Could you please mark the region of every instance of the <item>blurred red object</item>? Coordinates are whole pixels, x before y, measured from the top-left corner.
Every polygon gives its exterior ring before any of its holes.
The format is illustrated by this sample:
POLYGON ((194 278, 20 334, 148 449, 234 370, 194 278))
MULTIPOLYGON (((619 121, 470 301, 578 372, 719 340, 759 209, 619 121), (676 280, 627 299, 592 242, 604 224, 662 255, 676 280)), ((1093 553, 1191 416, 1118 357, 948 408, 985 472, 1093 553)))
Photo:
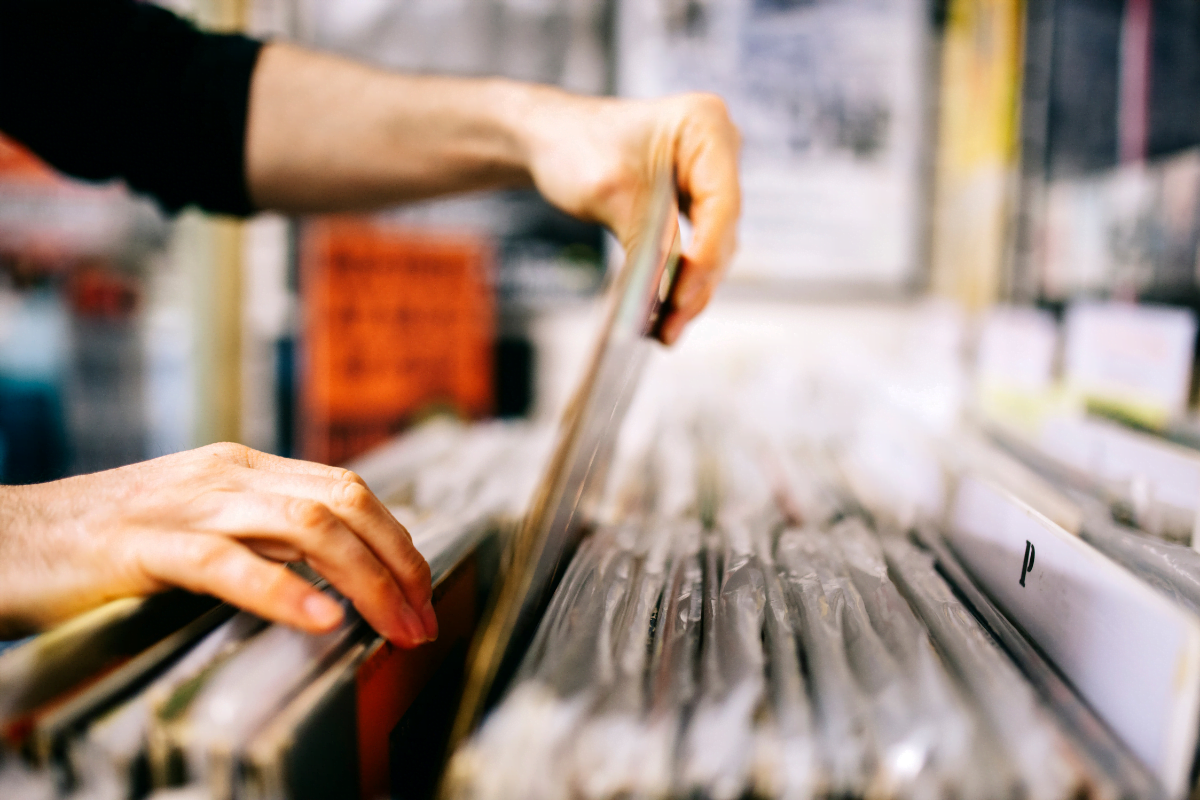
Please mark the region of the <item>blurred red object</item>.
POLYGON ((140 291, 138 280, 117 270, 104 262, 92 261, 77 265, 70 275, 67 286, 72 308, 77 315, 93 319, 122 320, 130 318, 138 306, 140 291))
POLYGON ((493 405, 494 302, 491 281, 494 257, 489 239, 469 233, 401 229, 350 217, 321 218, 306 225, 301 244, 301 292, 304 300, 301 382, 301 450, 304 458, 326 463, 341 463, 387 438, 430 409, 448 407, 466 418, 488 415, 493 405))
POLYGON ((0 180, 18 180, 24 183, 57 183, 63 181, 62 177, 21 144, 0 134, 0 180))
POLYGON ((73 179, 56 172, 21 144, 0 134, 0 261, 23 263, 22 269, 48 273, 64 272, 81 258, 113 257, 125 248, 134 232, 136 210, 124 185, 117 180, 98 184, 73 179))

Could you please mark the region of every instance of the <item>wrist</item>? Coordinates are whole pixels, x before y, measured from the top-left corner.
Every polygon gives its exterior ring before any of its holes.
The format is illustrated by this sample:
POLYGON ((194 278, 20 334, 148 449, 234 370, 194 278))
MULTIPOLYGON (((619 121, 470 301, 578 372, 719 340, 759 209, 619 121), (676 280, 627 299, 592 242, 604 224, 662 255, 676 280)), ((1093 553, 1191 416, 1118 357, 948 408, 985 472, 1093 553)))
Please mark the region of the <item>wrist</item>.
POLYGON ((527 179, 532 180, 534 158, 539 148, 543 146, 546 110, 554 105, 556 98, 566 95, 557 88, 500 78, 486 79, 486 89, 489 99, 487 105, 491 110, 498 141, 504 153, 505 166, 524 175, 527 179))

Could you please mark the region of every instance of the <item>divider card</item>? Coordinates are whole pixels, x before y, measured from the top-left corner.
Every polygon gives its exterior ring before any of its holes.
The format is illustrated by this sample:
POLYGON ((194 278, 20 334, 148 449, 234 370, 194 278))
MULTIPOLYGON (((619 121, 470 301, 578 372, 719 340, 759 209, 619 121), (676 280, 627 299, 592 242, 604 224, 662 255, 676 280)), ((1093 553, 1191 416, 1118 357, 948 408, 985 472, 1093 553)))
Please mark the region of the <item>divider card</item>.
POLYGON ((1139 513, 1139 524, 1156 523, 1160 533, 1170 533, 1175 538, 1193 539, 1200 509, 1200 452, 1151 435, 1127 429, 1109 421, 1064 415, 1047 418, 1039 432, 1039 445, 1049 455, 1085 472, 1106 485, 1124 487, 1139 513), (1141 520, 1147 509, 1137 507, 1157 505, 1177 510, 1175 514, 1159 519, 1141 520))
POLYGON ((1159 305, 1085 301, 1071 303, 1066 315, 1065 332, 1064 371, 1067 384, 1087 396, 1121 404, 1134 413, 1140 411, 1165 418, 1179 416, 1186 412, 1197 323, 1195 315, 1190 309, 1159 305))
POLYGON ((995 602, 1033 640, 1111 728, 1154 773, 1172 798, 1184 796, 1196 749, 1200 712, 1200 619, 1169 601, 1135 576, 992 483, 970 474, 960 480, 951 513, 948 537, 957 554, 995 602))

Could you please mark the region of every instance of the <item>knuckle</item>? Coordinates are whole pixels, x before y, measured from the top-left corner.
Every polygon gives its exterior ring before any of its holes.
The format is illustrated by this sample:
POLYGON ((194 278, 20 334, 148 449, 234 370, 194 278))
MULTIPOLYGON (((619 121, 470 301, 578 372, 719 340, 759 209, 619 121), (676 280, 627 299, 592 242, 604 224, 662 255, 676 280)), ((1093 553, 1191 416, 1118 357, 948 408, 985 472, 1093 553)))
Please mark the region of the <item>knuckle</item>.
POLYGON ((248 463, 250 457, 251 449, 241 444, 233 442, 219 442, 202 447, 200 451, 224 460, 242 464, 248 463))
POLYGON ((237 578, 233 574, 236 560, 233 552, 224 542, 194 536, 188 547, 187 558, 193 568, 200 574, 230 578, 237 578))
POLYGON ((713 93, 702 93, 701 100, 704 107, 710 112, 720 116, 728 117, 728 109, 725 101, 720 95, 713 93))
POLYGON ((364 488, 368 485, 358 474, 353 471, 345 469, 341 469, 341 474, 337 476, 340 480, 363 486, 364 488))
POLYGON ((363 484, 347 482, 340 485, 337 494, 337 502, 341 505, 350 509, 358 511, 364 510, 370 507, 373 496, 369 489, 363 484))
POLYGON ((720 95, 709 92, 697 92, 686 95, 687 104, 694 113, 700 113, 720 119, 729 117, 728 109, 724 100, 720 95))
POLYGON ((333 518, 332 512, 323 504, 313 500, 302 498, 290 500, 287 510, 287 516, 290 522, 299 528, 310 531, 323 532, 328 529, 333 518))

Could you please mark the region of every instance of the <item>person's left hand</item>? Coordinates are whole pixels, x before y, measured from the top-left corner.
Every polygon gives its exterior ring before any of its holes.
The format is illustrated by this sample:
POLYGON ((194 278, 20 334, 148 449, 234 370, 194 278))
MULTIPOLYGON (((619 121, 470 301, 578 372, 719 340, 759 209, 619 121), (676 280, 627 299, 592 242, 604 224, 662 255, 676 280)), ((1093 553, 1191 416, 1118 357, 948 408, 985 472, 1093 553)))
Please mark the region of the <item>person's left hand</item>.
POLYGON ((305 561, 350 600, 376 631, 402 647, 414 647, 437 637, 438 625, 431 601, 431 571, 406 531, 358 476, 344 469, 264 454, 238 444, 220 443, 115 469, 36 485, 0 487, 0 639, 41 630, 114 598, 152 594, 173 586, 216 596, 262 617, 314 633, 327 632, 343 621, 342 607, 285 567, 284 561, 305 561))
POLYGON ((677 340, 685 325, 705 307, 728 266, 736 245, 736 228, 741 202, 738 172, 740 136, 719 96, 707 94, 686 94, 658 100, 638 100, 582 97, 540 87, 525 109, 523 129, 528 168, 537 188, 550 202, 574 216, 606 224, 629 252, 639 231, 638 224, 648 204, 657 174, 674 173, 681 209, 693 224, 693 238, 683 253, 670 311, 661 329, 662 340, 669 344, 677 340))

